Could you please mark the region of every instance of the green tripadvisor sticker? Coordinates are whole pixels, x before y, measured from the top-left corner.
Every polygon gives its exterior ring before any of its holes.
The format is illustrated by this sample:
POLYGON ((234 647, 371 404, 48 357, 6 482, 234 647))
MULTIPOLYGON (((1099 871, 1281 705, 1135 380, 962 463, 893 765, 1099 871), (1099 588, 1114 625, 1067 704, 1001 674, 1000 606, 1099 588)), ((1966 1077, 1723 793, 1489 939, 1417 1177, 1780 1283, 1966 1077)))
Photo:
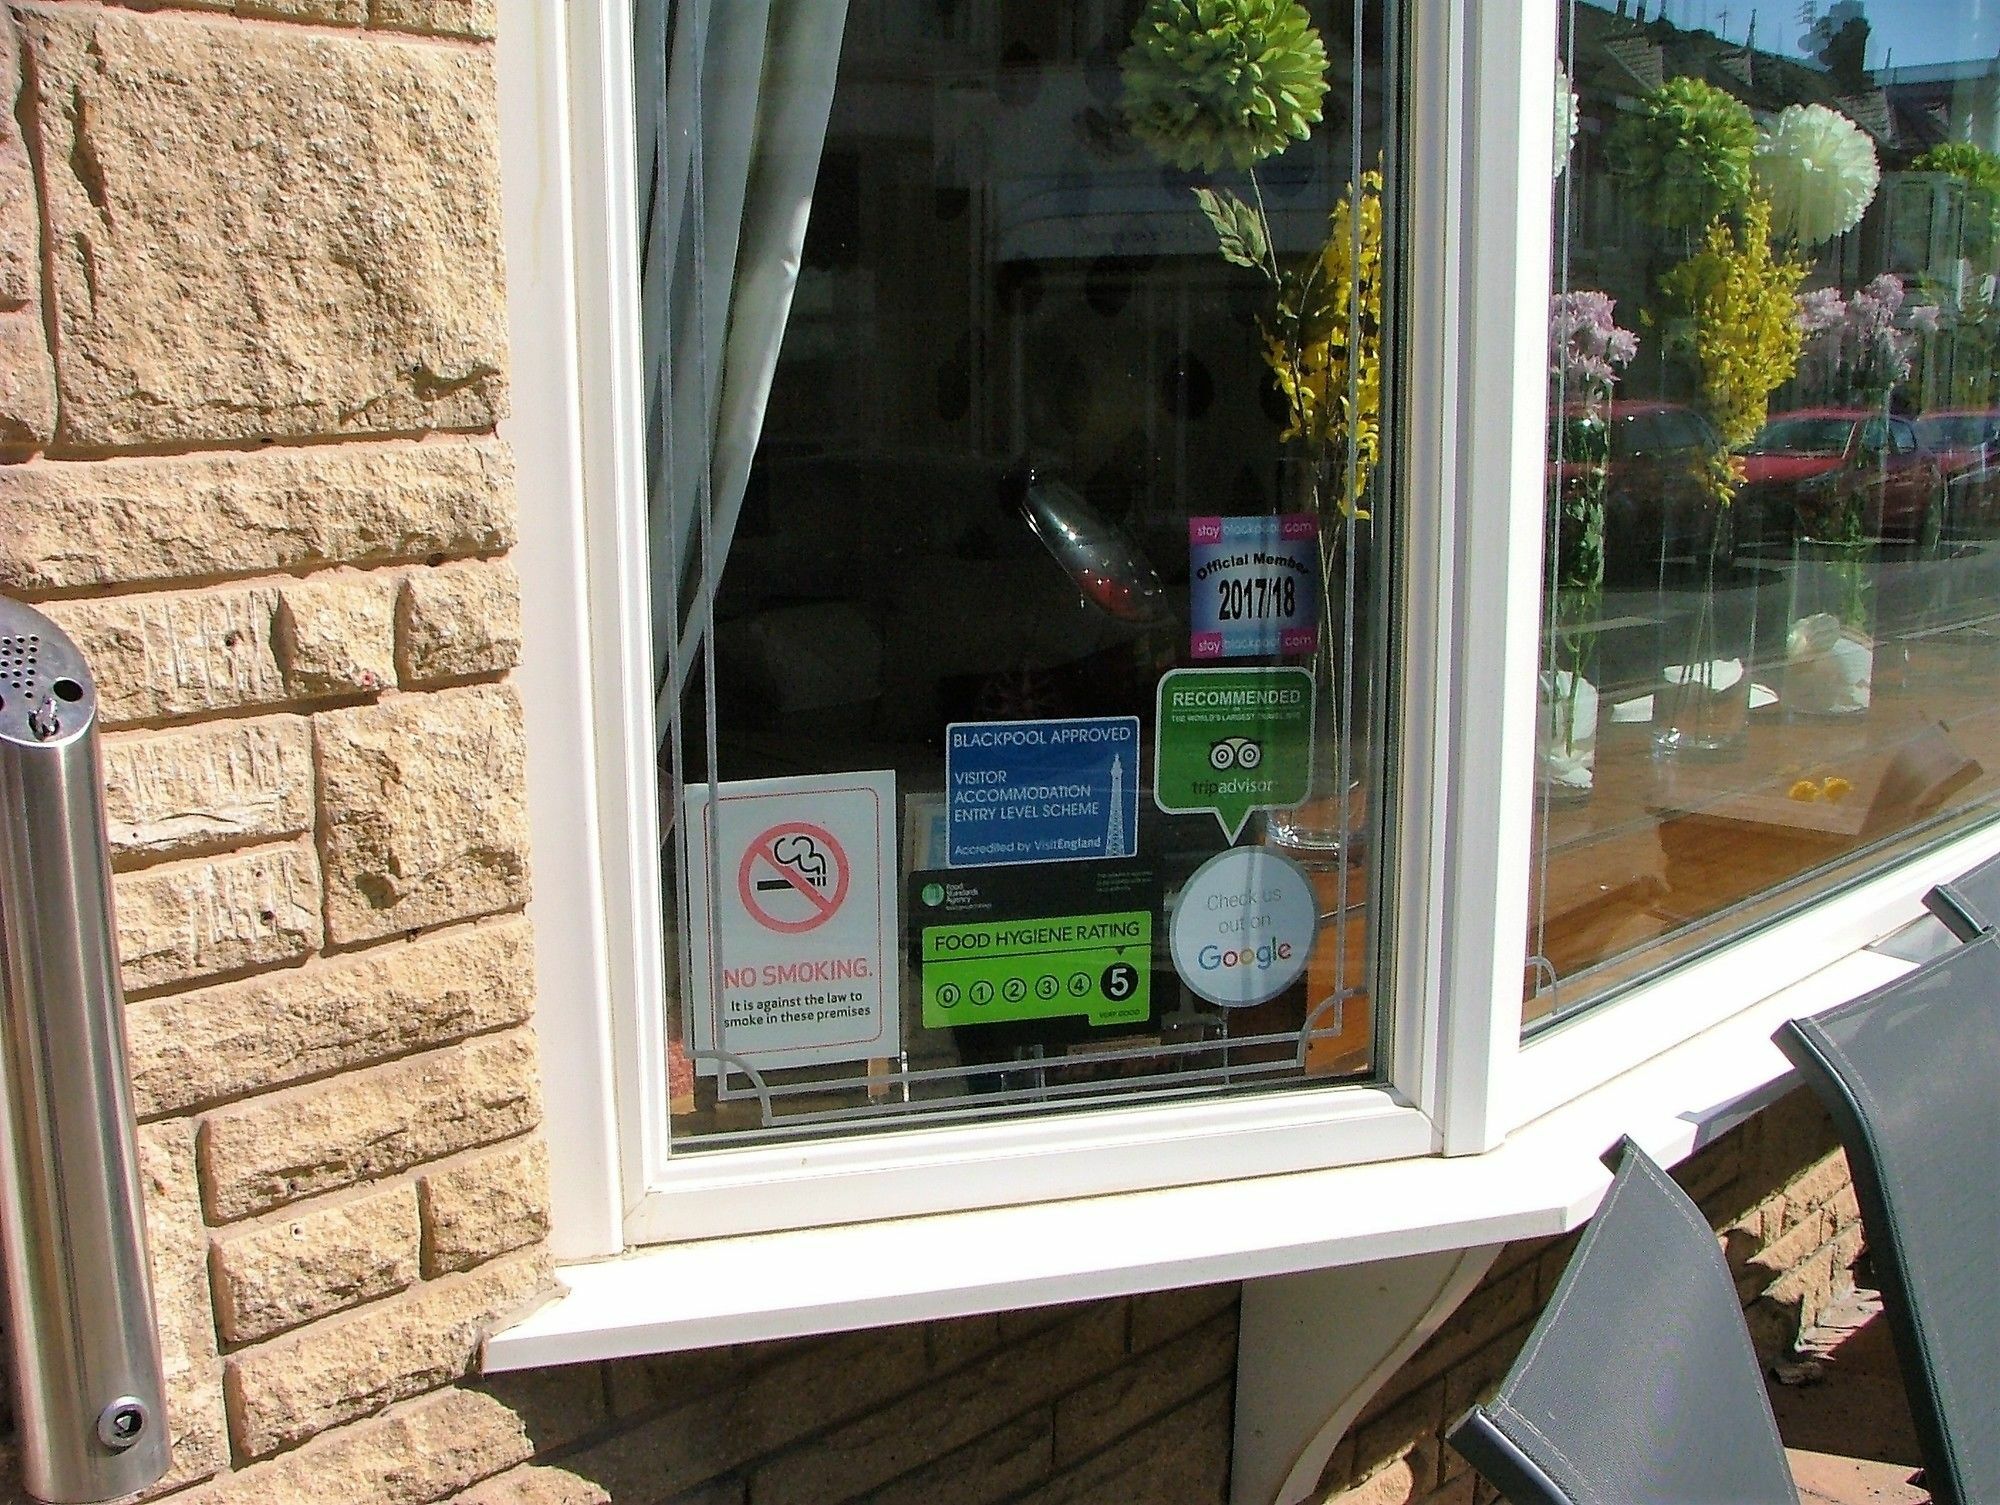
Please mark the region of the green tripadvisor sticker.
POLYGON ((1311 674, 1299 666, 1256 668, 1196 668, 1171 671, 1158 684, 1154 797, 1159 809, 1171 814, 1213 812, 1233 843, 1253 810, 1295 808, 1309 795, 1314 706, 1311 674))

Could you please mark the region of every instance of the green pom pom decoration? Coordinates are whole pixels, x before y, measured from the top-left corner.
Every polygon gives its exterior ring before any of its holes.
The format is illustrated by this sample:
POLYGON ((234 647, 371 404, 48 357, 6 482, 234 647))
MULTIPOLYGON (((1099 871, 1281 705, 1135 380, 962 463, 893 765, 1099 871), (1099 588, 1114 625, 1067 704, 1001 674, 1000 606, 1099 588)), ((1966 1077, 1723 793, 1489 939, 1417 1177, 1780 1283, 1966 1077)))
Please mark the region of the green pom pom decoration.
POLYGON ((1967 185, 1969 201, 1967 207, 1967 249, 1975 253, 1984 252, 2000 240, 2000 157, 1970 142, 1945 142, 1931 148, 1915 159, 1912 165, 1916 171, 1951 174, 1967 185))
POLYGON ((1328 57, 1306 9, 1294 0, 1148 0, 1122 61, 1126 118, 1132 132, 1163 158, 1183 170, 1215 172, 1227 166, 1243 170, 1305 138, 1321 119, 1328 57))
POLYGON ((1757 130, 1749 108, 1723 90, 1691 77, 1675 77, 1642 98, 1636 110, 1619 121, 1606 142, 1612 170, 1632 183, 1639 193, 1642 211, 1651 222, 1670 230, 1699 230, 1717 217, 1741 208, 1751 197, 1757 130))

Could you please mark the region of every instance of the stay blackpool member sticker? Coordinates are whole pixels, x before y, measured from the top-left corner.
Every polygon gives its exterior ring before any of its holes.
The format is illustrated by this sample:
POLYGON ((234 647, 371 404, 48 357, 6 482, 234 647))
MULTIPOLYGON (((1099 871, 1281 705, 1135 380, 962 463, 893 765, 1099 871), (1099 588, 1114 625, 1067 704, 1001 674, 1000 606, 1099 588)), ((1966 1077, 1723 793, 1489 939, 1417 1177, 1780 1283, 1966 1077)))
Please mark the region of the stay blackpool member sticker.
POLYGON ((1196 661, 1259 655, 1303 656, 1316 651, 1319 598, 1318 525, 1311 513, 1277 515, 1189 518, 1190 580, 1190 653, 1196 661))
POLYGON ((690 787, 686 795, 691 939, 686 993, 700 1068, 712 1076, 718 1065, 699 1056, 719 1049, 762 1069, 875 1059, 899 1049, 899 970, 895 958, 894 774, 879 772, 726 783, 714 802, 707 786, 690 787))
POLYGON ((1209 1002, 1225 1007, 1244 1007, 1265 1002, 1291 986, 1304 973, 1318 930, 1318 906, 1309 878, 1291 861, 1263 847, 1245 847, 1222 852, 1194 872, 1175 903, 1170 934, 1174 969, 1191 991, 1209 1002))

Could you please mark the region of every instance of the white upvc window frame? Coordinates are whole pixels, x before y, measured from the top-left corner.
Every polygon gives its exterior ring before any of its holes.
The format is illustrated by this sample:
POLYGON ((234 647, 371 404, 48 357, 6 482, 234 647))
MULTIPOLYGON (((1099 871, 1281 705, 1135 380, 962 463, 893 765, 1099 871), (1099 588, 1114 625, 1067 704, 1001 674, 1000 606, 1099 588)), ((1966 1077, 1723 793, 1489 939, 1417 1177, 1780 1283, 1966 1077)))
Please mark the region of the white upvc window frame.
MULTIPOLYGON (((773 1237, 830 1238, 829 1225, 971 1215, 983 1238, 1018 1234, 1071 1208, 1186 1192, 1195 1217, 1232 1181, 1310 1176, 1314 1197, 1341 1187, 1398 1205, 1356 1222, 1357 1258, 1439 1246, 1445 1219, 1431 1206, 1440 1158, 1491 1156, 1525 1125, 1587 1099, 1600 1105, 1625 1075, 1686 1056, 1687 1043, 1781 997, 1824 1008, 1845 984, 1812 985, 1813 973, 1916 916, 1924 889, 2000 845, 1991 826, 1931 851, 1523 1044, 1521 1029, 1533 815, 1533 725, 1539 645, 1551 128, 1557 1, 1414 0, 1407 174, 1421 188, 1409 237, 1414 339, 1405 354, 1414 422, 1404 457, 1407 577, 1400 606, 1399 862, 1381 904, 1397 943, 1388 962, 1396 1016, 1383 1087, 1314 1086, 1244 1098, 1128 1104, 1035 1119, 676 1155, 668 1145, 663 993, 664 934, 652 752, 630 20, 624 0, 500 0, 499 71, 515 413, 502 427, 518 463, 525 642, 519 682, 528 722, 539 1004, 558 1258, 578 1263, 701 1239, 769 1254, 773 1237)), ((1039 1299, 1132 1289, 1177 1267, 1154 1252, 1119 1275, 1115 1240, 1072 1253, 1039 1299)), ((812 1330, 831 1318, 751 1319, 699 1325, 699 1342, 812 1330)), ((952 1287, 884 1310, 914 1316, 981 1308, 976 1279, 952 1287)), ((1210 1249, 1204 1279, 1283 1268, 1246 1246, 1237 1264, 1210 1249)), ((1338 1258, 1339 1239, 1315 1234, 1318 1259, 1338 1258)), ((1549 1208, 1580 1216, 1570 1184, 1549 1208)), ((1273 1227, 1271 1249, 1298 1233, 1273 1227)))

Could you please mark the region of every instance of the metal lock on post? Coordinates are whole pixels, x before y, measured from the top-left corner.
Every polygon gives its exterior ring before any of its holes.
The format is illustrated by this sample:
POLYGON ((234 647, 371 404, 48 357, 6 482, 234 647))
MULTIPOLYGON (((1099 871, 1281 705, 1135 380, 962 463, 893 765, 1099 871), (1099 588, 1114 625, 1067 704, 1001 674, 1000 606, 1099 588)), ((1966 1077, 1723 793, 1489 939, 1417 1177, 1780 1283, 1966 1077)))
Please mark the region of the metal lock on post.
POLYGON ((103 804, 95 688, 76 645, 45 616, 0 597, 0 1252, 4 1252, 9 1334, 14 1355, 24 1483, 33 1497, 62 1505, 109 1500, 147 1487, 166 1473, 170 1452, 135 1137, 103 804))

